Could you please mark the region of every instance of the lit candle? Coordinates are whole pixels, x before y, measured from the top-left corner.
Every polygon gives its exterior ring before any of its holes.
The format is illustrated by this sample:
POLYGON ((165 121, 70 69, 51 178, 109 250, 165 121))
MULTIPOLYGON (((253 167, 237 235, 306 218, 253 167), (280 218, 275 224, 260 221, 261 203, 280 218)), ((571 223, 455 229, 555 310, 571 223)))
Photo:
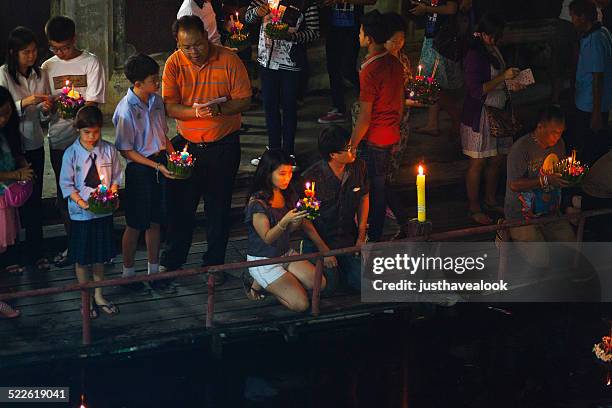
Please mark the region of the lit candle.
POLYGON ((422 69, 422 65, 419 65, 418 68, 418 76, 421 76, 422 69))
POLYGON ((418 169, 418 173, 416 181, 417 189, 417 218, 419 222, 426 222, 426 210, 425 187, 425 176, 423 166, 419 165, 418 169))
POLYGON ((306 182, 305 187, 306 187, 305 194, 306 197, 312 197, 314 196, 313 191, 311 188, 312 185, 311 182, 306 182))
POLYGON ((239 23, 239 13, 237 12, 235 13, 236 17, 236 22, 239 23))
POLYGON ((106 193, 107 189, 106 185, 104 183, 104 175, 100 175, 100 186, 99 184, 98 188, 101 193, 106 193))
POLYGON ((182 161, 186 161, 188 159, 189 155, 189 153, 187 151, 188 145, 185 145, 185 146, 181 153, 181 159, 182 161))
POLYGON ((314 198, 315 194, 315 183, 313 180, 312 185, 312 195, 314 198))
POLYGON ((572 151, 571 160, 572 158, 571 162, 575 162, 576 158, 576 151, 574 148, 572 151))
POLYGON ((66 86, 62 88, 62 93, 64 94, 68 94, 70 90, 69 85, 70 85, 70 81, 68 80, 66 80, 65 85, 66 86))

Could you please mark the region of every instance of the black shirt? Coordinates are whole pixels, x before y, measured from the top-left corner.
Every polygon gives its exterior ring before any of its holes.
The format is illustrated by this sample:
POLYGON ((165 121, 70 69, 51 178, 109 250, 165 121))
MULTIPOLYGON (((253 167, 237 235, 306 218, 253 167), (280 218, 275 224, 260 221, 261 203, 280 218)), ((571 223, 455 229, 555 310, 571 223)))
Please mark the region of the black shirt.
POLYGON ((358 159, 352 163, 346 165, 342 180, 338 179, 329 166, 327 162, 322 160, 314 164, 304 172, 302 176, 305 181, 316 181, 315 195, 320 200, 320 216, 315 219, 313 223, 319 234, 331 249, 340 248, 354 245, 358 235, 358 227, 356 221, 357 212, 362 199, 369 191, 366 166, 362 160, 358 159))

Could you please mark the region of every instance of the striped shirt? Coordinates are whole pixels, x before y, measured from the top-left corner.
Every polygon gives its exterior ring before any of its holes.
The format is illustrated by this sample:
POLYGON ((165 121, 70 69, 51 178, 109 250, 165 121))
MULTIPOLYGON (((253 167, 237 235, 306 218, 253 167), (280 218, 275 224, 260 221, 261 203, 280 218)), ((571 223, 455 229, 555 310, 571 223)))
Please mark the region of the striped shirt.
MULTIPOLYGON (((168 59, 164 68, 162 83, 162 96, 165 104, 180 104, 191 107, 195 103, 202 104, 217 98, 224 97, 231 99, 239 99, 251 97, 251 85, 245 66, 236 54, 222 47, 215 46, 211 44, 209 58, 203 66, 199 67, 195 65, 179 50, 174 52, 168 59)), ((185 120, 176 120, 179 133, 186 139, 196 143, 216 141, 240 129, 241 125, 241 114, 235 114, 185 120)))
MULTIPOLYGON (((280 69, 296 71, 301 70, 303 62, 299 60, 300 54, 297 49, 307 43, 313 42, 319 38, 320 34, 318 7, 315 2, 311 2, 307 7, 304 7, 296 14, 284 12, 282 20, 289 25, 290 40, 273 40, 265 36, 264 29, 265 25, 271 22, 271 13, 261 18, 257 14, 257 10, 260 6, 268 4, 267 0, 253 0, 245 13, 245 19, 248 24, 261 23, 258 48, 258 62, 263 66, 267 68, 276 70, 280 69)), ((300 3, 300 0, 296 0, 291 3, 300 3)), ((284 3, 282 0, 280 8, 284 7, 284 3)), ((307 0, 301 0, 304 4, 307 0)))

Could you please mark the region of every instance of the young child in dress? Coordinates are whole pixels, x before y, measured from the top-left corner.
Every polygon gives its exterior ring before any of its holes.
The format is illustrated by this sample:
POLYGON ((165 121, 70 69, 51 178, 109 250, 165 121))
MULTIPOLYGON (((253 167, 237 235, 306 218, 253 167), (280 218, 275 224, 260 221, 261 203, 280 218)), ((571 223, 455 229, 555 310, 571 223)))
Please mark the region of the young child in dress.
MULTIPOLYGON (((24 269, 18 262, 15 247, 18 242, 18 237, 20 228, 18 210, 7 204, 5 196, 6 187, 13 183, 21 181, 31 181, 34 175, 32 168, 25 160, 21 146, 19 126, 20 121, 14 101, 9 91, 4 87, 0 86, 0 272, 4 272, 17 274, 23 273, 24 269)), ((4 302, 0 302, 0 318, 14 318, 19 316, 20 312, 4 302)))
MULTIPOLYGON (((66 151, 63 157, 60 179, 60 184, 64 198, 68 199, 68 207, 71 225, 68 256, 74 264, 79 283, 89 282, 89 268, 91 267, 94 281, 101 281, 104 277, 104 263, 116 256, 116 251, 113 236, 113 214, 99 215, 87 210, 90 195, 102 183, 113 192, 117 191, 121 181, 122 171, 119 159, 120 156, 114 145, 101 139, 101 130, 103 122, 102 112, 95 106, 85 106, 79 110, 75 119, 75 126, 79 133, 79 137, 66 151)), ((97 318, 99 309, 110 316, 120 312, 115 305, 104 298, 102 288, 96 288, 94 296, 91 301, 89 313, 91 318, 97 318)))
MULTIPOLYGON (((248 236, 247 261, 267 259, 275 257, 297 255, 296 251, 290 249, 290 233, 298 229, 305 220, 306 211, 297 211, 294 207, 298 198, 289 186, 293 173, 292 167, 293 161, 289 154, 279 149, 265 151, 257 168, 245 211, 248 236)), ((260 290, 264 289, 276 297, 280 303, 294 311, 305 311, 309 306, 306 290, 314 286, 315 267, 308 261, 297 261, 280 264, 250 267, 249 274, 243 276, 246 294, 251 299, 261 298, 260 290)), ((322 288, 326 287, 326 281, 323 277, 322 288)))

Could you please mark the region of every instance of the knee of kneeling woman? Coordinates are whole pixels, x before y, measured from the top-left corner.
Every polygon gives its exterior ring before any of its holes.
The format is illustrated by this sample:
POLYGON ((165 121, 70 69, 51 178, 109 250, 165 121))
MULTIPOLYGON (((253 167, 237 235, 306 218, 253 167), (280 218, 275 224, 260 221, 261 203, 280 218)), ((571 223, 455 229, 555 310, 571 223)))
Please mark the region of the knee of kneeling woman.
POLYGON ((290 305, 289 303, 289 308, 293 311, 298 312, 302 312, 307 311, 310 305, 307 297, 301 297, 291 301, 290 305))

